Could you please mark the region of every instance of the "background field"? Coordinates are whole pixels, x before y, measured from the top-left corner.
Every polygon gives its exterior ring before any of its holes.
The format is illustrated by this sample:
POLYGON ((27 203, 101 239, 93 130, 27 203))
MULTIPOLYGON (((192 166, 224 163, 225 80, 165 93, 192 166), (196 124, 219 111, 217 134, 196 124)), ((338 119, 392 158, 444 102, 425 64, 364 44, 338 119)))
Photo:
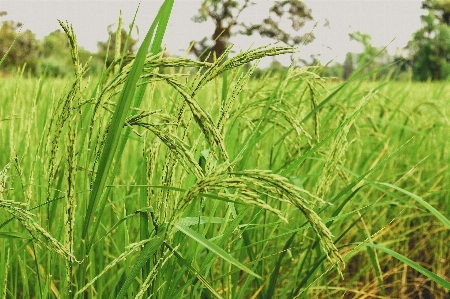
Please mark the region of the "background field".
MULTIPOLYGON (((385 252, 358 243, 376 244, 394 250, 448 280, 448 228, 412 196, 381 183, 388 183, 419 196, 447 217, 449 213, 448 166, 449 114, 446 101, 450 89, 447 83, 352 82, 320 84, 315 75, 304 70, 292 70, 282 78, 269 76, 249 81, 238 96, 224 121, 224 142, 231 161, 243 150, 242 158, 233 168, 235 175, 246 170, 268 171, 288 177, 289 183, 311 192, 334 205, 316 203, 312 206, 333 233, 336 244, 346 263, 342 280, 335 270, 328 271, 332 265, 323 261, 324 254, 317 245, 318 240, 302 213, 289 204, 263 190, 259 195, 262 201, 279 210, 289 223, 285 224, 274 214, 258 206, 243 204, 239 196, 227 198, 222 187, 201 190, 206 194, 197 197, 184 209, 177 210, 185 194, 194 188, 196 179, 181 163, 180 157, 142 124, 135 124, 129 140, 120 158, 91 253, 86 278, 89 282, 137 241, 142 241, 142 225, 153 231, 153 223, 161 223, 176 216, 187 226, 229 253, 263 278, 259 280, 237 269, 188 235, 174 231, 166 240, 179 257, 166 247, 155 252, 148 270, 156 269, 150 291, 162 298, 185 296, 198 299, 201 293, 211 294, 188 268, 196 269, 218 293, 225 297, 236 298, 272 292, 275 298, 290 297, 301 291, 305 297, 361 297, 370 296, 445 298, 449 291, 385 252), (368 95, 370 96, 352 122, 331 134, 342 125, 368 95), (308 117, 316 105, 325 102, 319 111, 308 117), (274 271, 277 279, 271 284, 274 271), (305 160, 296 164, 300 156, 305 160)), ((98 114, 92 136, 83 143, 82 133, 89 134, 89 120, 73 122, 78 127, 70 128, 72 119, 67 119, 60 133, 57 123, 67 94, 71 89, 70 80, 22 78, 3 78, 0 84, 2 103, 0 110, 2 150, 0 162, 4 168, 2 200, 26 203, 32 219, 57 240, 64 244, 69 199, 73 198, 76 208, 73 232, 75 257, 81 260, 78 250, 93 168, 94 146, 98 147, 114 105, 106 103, 98 114), (77 163, 69 164, 70 150, 77 163), (68 150, 71 141, 76 148, 68 150), (68 196, 69 184, 74 187, 68 196)), ((2 288, 7 297, 31 297, 41 294, 64 292, 66 268, 63 258, 31 239, 17 219, 5 223, 12 214, 2 213, 2 288)), ((140 121, 177 136, 188 146, 196 161, 208 158, 205 174, 213 177, 212 166, 215 162, 203 150, 211 148, 187 109, 177 130, 173 127, 184 101, 166 83, 151 83, 144 97, 140 111, 154 112, 140 121)), ((132 252, 126 259, 122 258, 87 290, 100 298, 117 291, 140 255, 132 252)), ((194 99, 217 123, 220 116, 223 78, 219 77, 206 85, 194 99)), ((92 81, 82 80, 79 101, 85 101, 83 107, 69 113, 71 117, 81 119, 95 107, 88 100, 95 93, 92 81)), ((228 95, 233 92, 241 69, 228 74, 228 95)), ((136 278, 129 294, 134 296, 145 277, 145 271, 136 278)), ((73 262, 73 274, 85 265, 73 262)), ((240 187, 227 186, 231 193, 236 192, 240 187)), ((83 286, 74 278, 75 290, 83 286)))

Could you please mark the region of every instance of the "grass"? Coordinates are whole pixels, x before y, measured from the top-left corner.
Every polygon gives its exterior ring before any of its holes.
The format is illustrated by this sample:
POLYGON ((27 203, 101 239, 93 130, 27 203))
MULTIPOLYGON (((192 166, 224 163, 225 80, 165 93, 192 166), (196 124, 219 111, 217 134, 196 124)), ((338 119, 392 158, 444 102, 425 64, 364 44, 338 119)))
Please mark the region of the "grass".
POLYGON ((276 45, 254 49, 228 58, 228 52, 212 65, 182 58, 166 58, 159 51, 173 1, 166 0, 132 63, 115 53, 116 61, 100 78, 84 78, 85 65, 79 64, 75 34, 69 24, 61 23, 71 42, 75 76, 66 79, 24 78, 21 72, 0 82, 0 139, 3 145, 0 156, 0 243, 0 293, 7 298, 137 297, 170 298, 351 298, 382 297, 447 298, 450 287, 448 260, 449 198, 448 106, 445 100, 450 88, 444 83, 366 82, 356 77, 341 84, 320 79, 320 68, 292 68, 281 76, 270 75, 257 79, 251 77, 256 65, 249 68, 245 64, 263 57, 291 53, 293 49, 276 45), (192 76, 190 68, 202 69, 192 76))

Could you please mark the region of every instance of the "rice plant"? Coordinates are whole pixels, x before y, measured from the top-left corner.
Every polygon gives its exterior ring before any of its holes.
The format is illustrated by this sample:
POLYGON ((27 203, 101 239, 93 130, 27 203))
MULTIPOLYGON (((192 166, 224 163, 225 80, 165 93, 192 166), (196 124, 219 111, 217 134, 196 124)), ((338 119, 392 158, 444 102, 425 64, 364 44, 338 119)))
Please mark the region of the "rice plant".
POLYGON ((406 100, 417 93, 404 94, 413 87, 404 88, 388 82, 370 86, 359 79, 357 73, 347 82, 336 85, 320 77, 320 67, 300 68, 293 66, 280 77, 251 78, 259 58, 292 53, 297 50, 276 44, 249 50, 231 57, 230 49, 213 63, 164 56, 160 49, 173 2, 168 0, 163 4, 135 57, 116 52, 114 61, 99 78, 84 78, 89 64, 80 63, 75 32, 69 23, 60 22, 70 42, 74 73, 71 79, 24 78, 19 71, 16 78, 0 82, 0 97, 9 100, 0 106, 0 140, 4 141, 0 157, 0 221, 0 290, 3 297, 86 298, 305 298, 427 296, 431 294, 437 298, 448 296, 448 218, 446 181, 449 156, 446 145, 448 138, 448 111, 436 109, 447 87, 428 89, 437 90, 431 101, 406 100), (430 110, 440 112, 436 121, 430 121, 424 116, 430 110), (431 232, 438 242, 425 238, 431 232))

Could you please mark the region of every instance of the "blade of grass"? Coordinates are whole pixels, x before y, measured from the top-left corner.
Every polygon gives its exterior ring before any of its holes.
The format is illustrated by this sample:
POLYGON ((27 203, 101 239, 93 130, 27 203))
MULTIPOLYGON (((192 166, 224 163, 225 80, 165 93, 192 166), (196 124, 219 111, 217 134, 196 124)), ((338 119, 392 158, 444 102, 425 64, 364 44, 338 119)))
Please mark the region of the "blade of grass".
POLYGON ((206 278, 203 277, 195 268, 191 266, 189 262, 185 259, 173 248, 169 245, 170 244, 165 243, 165 247, 166 245, 174 254, 177 259, 179 264, 189 269, 197 278, 215 297, 220 299, 223 298, 209 283, 206 278))
POLYGON ((267 299, 273 298, 275 291, 276 284, 281 267, 281 263, 292 243, 296 234, 294 232, 285 244, 281 253, 280 254, 278 259, 275 265, 275 268, 272 273, 270 277, 269 283, 268 290, 264 298, 269 298, 267 299))
POLYGON ((27 234, 15 232, 0 231, 0 239, 10 238, 15 239, 13 238, 21 239, 30 240, 33 238, 28 234, 27 234))
POLYGON ((8 242, 2 242, 2 253, 4 253, 0 255, 0 295, 2 298, 6 298, 7 285, 8 279, 8 272, 10 265, 10 250, 8 242))
MULTIPOLYGON (((139 49, 117 104, 106 139, 104 150, 102 151, 98 168, 97 175, 94 182, 91 195, 89 199, 89 204, 84 221, 82 233, 82 239, 85 240, 87 236, 89 227, 90 227, 95 209, 103 193, 111 166, 113 160, 120 140, 120 133, 125 123, 125 120, 131 105, 138 81, 144 66, 146 55, 150 45, 156 23, 160 21, 163 16, 169 17, 171 9, 174 0, 166 0, 162 6, 152 26, 149 30, 142 44, 139 49)), ((98 220, 91 233, 91 239, 87 245, 87 253, 90 249, 90 245, 98 227, 98 220)), ((101 206, 97 216, 100 220, 103 210, 101 206)), ((102 201, 103 208, 105 200, 102 201)))
MULTIPOLYGON (((8 54, 11 50, 17 38, 20 33, 20 31, 19 32, 16 36, 8 49, 3 56, 0 61, 0 65, 1 65, 7 56, 8 54)), ((21 26, 20 30, 23 28, 21 26)))
POLYGON ((220 257, 244 271, 252 275, 257 278, 262 278, 244 265, 235 259, 230 255, 222 249, 215 244, 205 238, 193 230, 187 227, 180 225, 175 226, 182 232, 197 242, 210 250, 220 257))
POLYGON ((450 229, 450 220, 443 215, 432 206, 420 197, 416 195, 397 186, 387 183, 377 183, 397 190, 411 197, 428 210, 448 228, 450 229))
POLYGON ((386 294, 384 286, 379 262, 376 254, 373 248, 367 247, 367 251, 371 262, 372 268, 375 272, 375 275, 377 279, 381 292, 382 296, 386 298, 386 294))
MULTIPOLYGON (((161 7, 161 9, 151 26, 149 31, 153 33, 156 30, 155 36, 153 40, 150 52, 155 56, 160 50, 162 42, 173 5, 173 0, 171 1, 166 1, 167 3, 165 7, 161 7)), ((140 228, 139 226, 141 240, 149 239, 149 219, 147 213, 140 213, 140 228)), ((138 88, 133 101, 133 107, 140 107, 148 84, 141 84, 138 88)), ((120 140, 118 152, 118 157, 122 156, 127 141, 130 135, 131 131, 130 127, 126 127, 125 132, 121 137, 120 140)), ((150 272, 150 262, 148 261, 142 268, 142 277, 147 277, 150 272)), ((145 192, 141 189, 140 203, 141 201, 141 207, 147 206, 147 197, 145 192)), ((141 177, 138 179, 145 183, 146 179, 146 170, 144 166, 141 170, 141 177)), ((150 296, 150 289, 147 289, 147 295, 150 296)), ((131 27, 127 41, 131 34, 131 27)), ((122 53, 122 60, 125 54, 126 53, 122 53)), ((144 80, 141 79, 139 83, 140 83, 144 80)), ((135 18, 134 17, 133 23, 134 25, 135 18)), ((106 201, 102 201, 102 203, 106 203, 106 201)), ((115 168, 112 172, 115 173, 115 168)))
MULTIPOLYGON (((120 158, 124 147, 128 137, 127 129, 123 138, 120 138, 122 129, 131 106, 139 79, 144 67, 146 56, 151 43, 155 28, 160 21, 162 15, 169 17, 171 9, 173 5, 173 0, 166 0, 161 7, 152 25, 148 31, 144 40, 139 49, 121 93, 115 110, 111 122, 106 138, 105 145, 100 156, 97 172, 89 199, 88 207, 84 219, 81 237, 82 241, 81 254, 83 258, 87 256, 90 251, 92 244, 100 223, 106 202, 107 195, 109 188, 105 191, 105 186, 109 178, 113 178, 115 169, 111 169, 112 163, 115 157, 120 158), (97 216, 98 220, 94 222, 94 226, 87 241, 89 228, 93 220, 93 215, 99 202, 99 210, 97 216)), ((81 267, 79 278, 80 284, 84 285, 86 267, 81 267)))
POLYGON ((450 282, 446 280, 432 272, 426 269, 410 259, 394 251, 383 246, 371 243, 362 243, 358 242, 360 243, 352 243, 359 246, 361 244, 367 247, 369 247, 380 250, 388 254, 404 263, 426 276, 435 282, 446 288, 450 290, 450 282))
POLYGON ((159 231, 144 247, 139 256, 135 262, 134 266, 127 277, 118 294, 116 298, 119 299, 125 298, 128 289, 139 273, 140 273, 141 269, 159 248, 163 244, 164 240, 164 236, 166 232, 166 226, 160 226, 159 231))

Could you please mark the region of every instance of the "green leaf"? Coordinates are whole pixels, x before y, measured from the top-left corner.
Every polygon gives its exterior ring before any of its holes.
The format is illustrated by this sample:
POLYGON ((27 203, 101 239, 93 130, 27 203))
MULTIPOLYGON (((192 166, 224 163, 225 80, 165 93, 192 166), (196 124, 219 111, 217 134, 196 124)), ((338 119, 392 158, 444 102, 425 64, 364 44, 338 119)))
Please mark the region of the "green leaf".
POLYGON ((174 249, 169 245, 169 244, 165 243, 163 244, 168 247, 174 254, 178 261, 180 265, 184 266, 190 270, 197 278, 215 297, 220 299, 223 298, 209 283, 206 278, 203 277, 195 268, 191 266, 189 262, 184 258, 174 249))
POLYGON ((227 221, 223 218, 219 217, 214 217, 200 216, 198 217, 185 217, 180 219, 179 224, 179 225, 188 226, 209 223, 221 224, 227 221))
POLYGON ((269 299, 274 297, 276 284, 281 267, 281 263, 289 248, 290 248, 296 234, 296 232, 291 235, 291 236, 285 244, 281 253, 280 254, 278 259, 275 265, 275 267, 270 277, 268 289, 268 290, 265 297, 269 299))
POLYGON ((4 232, 0 231, 0 239, 3 238, 14 238, 25 239, 29 240, 33 238, 28 234, 19 233, 15 232, 4 232))
POLYGON ((135 279, 137 275, 139 275, 141 269, 159 248, 163 244, 164 240, 163 238, 166 232, 166 227, 161 226, 159 231, 157 235, 152 238, 149 242, 145 244, 144 248, 141 252, 134 265, 121 288, 116 298, 118 299, 125 298, 125 296, 129 287, 135 279))
POLYGON ((235 259, 229 254, 215 244, 205 238, 193 230, 185 226, 177 224, 179 225, 175 226, 182 232, 206 248, 213 252, 218 256, 246 272, 257 278, 262 278, 244 265, 235 259))
MULTIPOLYGON (((146 57, 153 35, 154 26, 152 25, 139 49, 119 99, 113 115, 112 120, 106 139, 104 148, 101 154, 96 177, 93 185, 88 207, 84 221, 82 233, 82 239, 86 239, 87 233, 93 218, 94 210, 102 197, 102 202, 96 219, 101 219, 101 215, 106 201, 106 195, 103 199, 102 196, 111 167, 113 161, 116 155, 122 129, 124 126, 126 118, 129 112, 136 88, 136 85, 142 72, 146 57)), ((169 17, 174 0, 166 0, 160 9, 154 23, 160 23, 167 24, 167 20, 161 21, 162 17, 169 17)), ((91 233, 91 239, 95 236, 96 231, 98 228, 98 220, 91 233)), ((87 252, 89 252, 92 240, 87 243, 87 252)))
POLYGON ((429 211, 437 218, 446 226, 450 229, 450 220, 444 216, 432 206, 420 197, 397 186, 387 183, 378 183, 380 184, 397 190, 411 197, 419 203, 429 211))
POLYGON ((388 254, 406 264, 431 279, 435 282, 448 289, 450 289, 450 282, 446 280, 434 273, 426 269, 415 262, 404 256, 392 250, 382 246, 376 244, 368 243, 353 243, 359 245, 363 245, 383 251, 388 254))

